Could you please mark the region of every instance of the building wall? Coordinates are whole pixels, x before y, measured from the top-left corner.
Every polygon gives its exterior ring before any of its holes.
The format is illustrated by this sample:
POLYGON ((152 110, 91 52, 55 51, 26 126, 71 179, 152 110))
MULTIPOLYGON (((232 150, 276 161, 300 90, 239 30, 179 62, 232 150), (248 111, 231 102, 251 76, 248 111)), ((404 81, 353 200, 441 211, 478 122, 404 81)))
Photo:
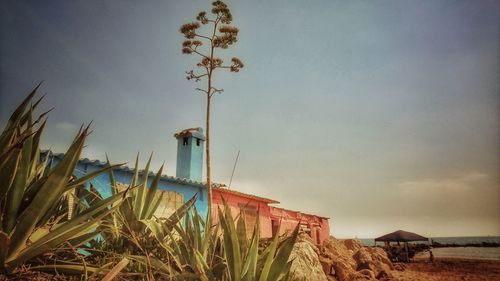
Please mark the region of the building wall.
MULTIPOLYGON (((325 218, 290 210, 269 206, 267 201, 236 194, 219 189, 213 188, 212 213, 214 221, 218 221, 218 208, 224 209, 223 197, 227 203, 231 210, 233 217, 237 217, 240 213, 241 209, 249 207, 258 210, 260 225, 260 238, 271 238, 278 229, 279 224, 279 234, 291 233, 299 222, 303 230, 309 233, 314 242, 319 245, 330 236, 329 220, 325 218)), ((197 194, 197 198, 195 205, 199 213, 202 217, 206 217, 208 210, 207 189, 199 184, 190 184, 170 178, 162 178, 159 183, 159 189, 181 193, 185 203, 197 194)), ((91 181, 92 185, 101 193, 103 197, 109 197, 111 193, 109 175, 106 173, 95 178, 91 181)), ((79 161, 75 170, 75 175, 79 177, 102 168, 104 165, 97 161, 79 161)), ((129 184, 133 176, 133 172, 129 170, 118 169, 114 171, 115 180, 120 183, 129 184)), ((61 159, 54 157, 51 165, 56 165, 61 159)), ((148 186, 153 180, 154 176, 150 175, 148 179, 148 186)), ((253 228, 249 228, 248 231, 250 234, 253 228)))
MULTIPOLYGON (((254 207, 258 210, 259 218, 260 230, 260 234, 259 232, 261 238, 272 238, 272 232, 270 214, 270 208, 266 202, 261 201, 225 192, 219 189, 213 189, 212 202, 212 217, 214 221, 218 221, 218 209, 224 210, 223 197, 226 202, 228 206, 231 210, 231 214, 235 217, 239 215, 240 213, 241 206, 249 206, 254 207)), ((252 231, 247 229, 247 233, 252 231)))
MULTIPOLYGON (((198 195, 195 205, 198 212, 202 217, 206 217, 208 210, 207 192, 205 187, 186 184, 172 182, 165 179, 160 179, 158 189, 182 193, 183 197, 185 203, 194 196, 198 195)), ((108 197, 111 195, 110 180, 107 172, 91 180, 92 185, 100 192, 103 197, 108 197)), ((79 177, 97 170, 101 169, 103 165, 96 165, 88 163, 84 165, 81 160, 75 169, 74 174, 79 177)), ((117 182, 125 184, 129 184, 133 176, 132 171, 115 170, 113 173, 117 182)), ((148 187, 154 179, 154 176, 148 176, 148 187)), ((57 158, 53 158, 53 166, 57 164, 61 159, 57 158)))
POLYGON ((300 222, 301 229, 309 234, 316 245, 321 245, 324 240, 328 238, 330 234, 329 223, 327 218, 325 218, 313 215, 301 213, 301 212, 283 209, 282 208, 270 207, 270 214, 271 220, 275 223, 281 222, 280 227, 280 234, 291 233, 300 222))

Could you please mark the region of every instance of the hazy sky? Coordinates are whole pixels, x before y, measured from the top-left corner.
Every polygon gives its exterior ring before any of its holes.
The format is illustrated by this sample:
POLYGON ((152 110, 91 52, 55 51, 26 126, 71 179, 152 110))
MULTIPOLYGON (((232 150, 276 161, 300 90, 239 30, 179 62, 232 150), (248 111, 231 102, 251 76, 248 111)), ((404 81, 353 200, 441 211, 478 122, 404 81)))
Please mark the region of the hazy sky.
MULTIPOLYGON (((230 1, 234 24, 240 28, 238 45, 225 51, 226 57, 239 56, 246 66, 239 74, 218 74, 216 85, 226 91, 213 99, 213 175, 216 181, 228 183, 237 152, 241 151, 233 183, 234 189, 272 198, 282 202, 281 206, 330 217, 332 234, 338 237, 374 237, 400 228, 430 236, 469 235, 500 235, 500 6, 498 1, 230 1)), ((81 123, 94 120, 85 156, 104 160, 106 151, 114 162, 127 161, 132 164, 136 152, 141 151, 143 160, 153 150, 155 168, 165 161, 168 175, 175 175, 176 143, 172 133, 187 127, 204 126, 205 98, 195 91, 196 84, 185 79, 185 71, 191 69, 195 62, 193 57, 182 55, 180 25, 193 20, 199 11, 210 8, 210 1, 2 1, 0 16, 0 123, 2 127, 13 109, 39 80, 45 80, 42 91, 48 93, 43 108, 56 107, 50 115, 43 146, 62 152, 67 148, 81 123)))

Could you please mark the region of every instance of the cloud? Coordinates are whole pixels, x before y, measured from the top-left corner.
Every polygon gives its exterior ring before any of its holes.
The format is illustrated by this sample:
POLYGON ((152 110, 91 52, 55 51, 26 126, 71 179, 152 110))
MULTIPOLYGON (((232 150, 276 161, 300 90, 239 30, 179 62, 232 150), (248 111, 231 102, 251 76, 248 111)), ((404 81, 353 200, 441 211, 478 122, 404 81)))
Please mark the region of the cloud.
POLYGON ((55 125, 55 128, 61 131, 68 132, 72 132, 76 131, 77 127, 76 125, 68 122, 60 122, 55 125))
POLYGON ((477 172, 471 172, 451 178, 439 179, 427 179, 415 181, 408 181, 399 183, 398 186, 403 192, 440 192, 463 191, 467 191, 479 187, 485 187, 489 181, 489 176, 485 174, 477 172))
POLYGON ((500 210, 498 206, 499 190, 499 184, 496 178, 484 173, 476 172, 469 172, 452 177, 439 179, 435 178, 402 182, 396 186, 400 191, 395 193, 396 204, 399 215, 410 217, 415 217, 430 216, 436 219, 450 220, 467 218, 472 219, 476 219, 482 217, 488 217, 492 218, 497 217, 500 210))

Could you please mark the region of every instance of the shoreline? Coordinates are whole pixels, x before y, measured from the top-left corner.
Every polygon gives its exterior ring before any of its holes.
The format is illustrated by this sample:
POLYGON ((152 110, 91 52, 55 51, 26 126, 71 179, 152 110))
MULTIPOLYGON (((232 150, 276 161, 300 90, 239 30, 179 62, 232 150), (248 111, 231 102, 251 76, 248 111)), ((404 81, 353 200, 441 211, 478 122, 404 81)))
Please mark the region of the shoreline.
MULTIPOLYGON (((445 259, 448 258, 460 259, 481 260, 489 260, 500 261, 500 248, 484 247, 443 247, 439 248, 432 248, 432 252, 435 258, 445 259)), ((429 254, 428 250, 417 254, 414 258, 425 259, 429 259, 429 254)))
POLYGON ((434 263, 430 263, 426 258, 415 258, 413 262, 405 264, 405 271, 393 271, 394 280, 402 280, 417 281, 421 280, 436 281, 443 281, 466 280, 470 281, 489 280, 500 280, 500 260, 491 260, 450 257, 439 257, 435 259, 434 263))
MULTIPOLYGON (((492 258, 472 257, 466 257, 446 256, 438 256, 440 257, 435 257, 435 261, 466 261, 475 262, 473 261, 482 262, 482 261, 489 262, 496 262, 500 263, 500 259, 492 258)), ((417 256, 415 257, 414 257, 412 262, 428 262, 430 257, 426 256, 417 256)))

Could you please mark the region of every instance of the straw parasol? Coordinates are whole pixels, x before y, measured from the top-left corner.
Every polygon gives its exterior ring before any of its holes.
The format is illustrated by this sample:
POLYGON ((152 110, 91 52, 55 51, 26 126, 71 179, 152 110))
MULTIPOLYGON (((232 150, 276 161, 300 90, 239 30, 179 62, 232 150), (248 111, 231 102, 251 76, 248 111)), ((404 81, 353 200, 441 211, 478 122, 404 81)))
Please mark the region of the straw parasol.
POLYGON ((415 241, 428 241, 428 238, 425 237, 418 234, 401 230, 400 230, 375 238, 375 242, 381 241, 384 242, 404 242, 406 255, 406 259, 407 263, 409 261, 408 248, 408 242, 415 241))
POLYGON ((375 241, 392 242, 402 242, 421 241, 428 241, 428 238, 422 236, 415 233, 400 230, 375 238, 375 241))

